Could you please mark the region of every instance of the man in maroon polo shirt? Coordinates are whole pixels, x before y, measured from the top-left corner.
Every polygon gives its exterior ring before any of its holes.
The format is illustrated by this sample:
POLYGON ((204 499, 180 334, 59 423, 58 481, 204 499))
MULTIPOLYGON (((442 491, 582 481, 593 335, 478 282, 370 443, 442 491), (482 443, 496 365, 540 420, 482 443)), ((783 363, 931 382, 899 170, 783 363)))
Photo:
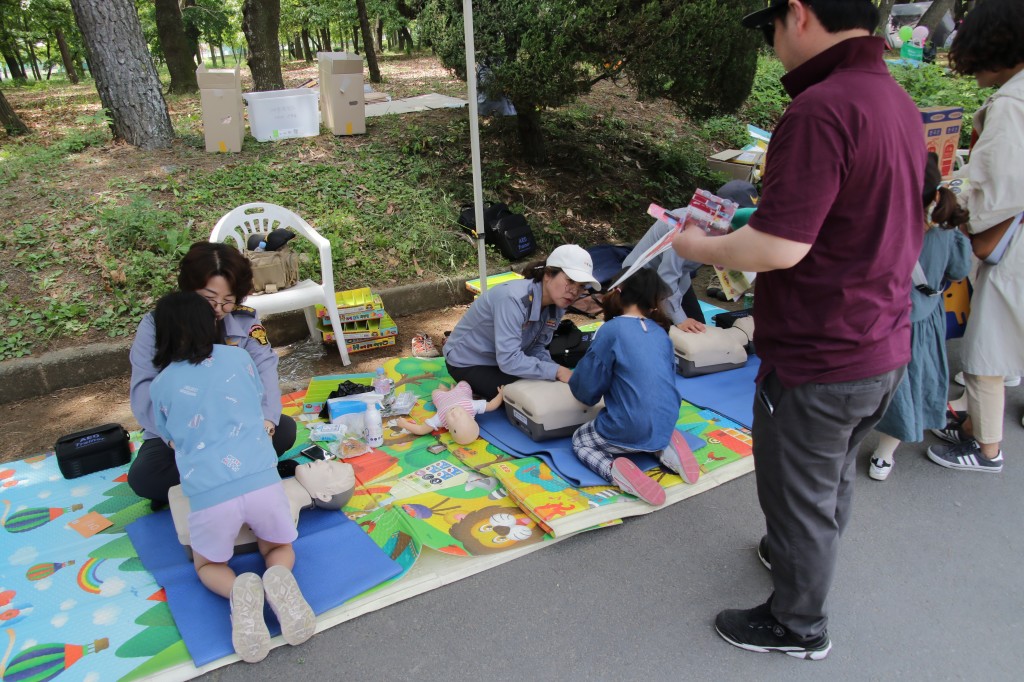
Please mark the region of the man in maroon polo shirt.
POLYGON ((682 258, 758 273, 755 312, 755 345, 762 362, 755 396, 753 434, 758 496, 768 527, 757 552, 772 572, 774 591, 765 604, 752 609, 722 611, 716 618, 716 631, 731 644, 753 651, 781 651, 798 658, 823 659, 830 650, 825 603, 833 577, 839 540, 850 514, 855 459, 860 442, 882 416, 910 358, 910 277, 924 238, 920 197, 926 153, 919 114, 913 102, 891 77, 883 61, 884 41, 871 35, 879 18, 872 0, 773 0, 768 8, 744 17, 744 26, 762 29, 788 73, 781 80, 793 99, 774 132, 768 152, 762 198, 747 227, 726 236, 709 238, 699 229, 688 229, 676 237, 673 247, 682 258))

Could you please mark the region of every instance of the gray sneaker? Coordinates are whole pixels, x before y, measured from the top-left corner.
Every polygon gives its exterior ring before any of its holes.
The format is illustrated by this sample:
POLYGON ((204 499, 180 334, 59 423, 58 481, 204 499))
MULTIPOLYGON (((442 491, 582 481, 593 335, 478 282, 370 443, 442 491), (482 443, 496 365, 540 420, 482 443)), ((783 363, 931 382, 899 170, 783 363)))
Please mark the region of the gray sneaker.
POLYGON ((967 442, 954 445, 937 445, 929 447, 927 453, 928 458, 935 463, 947 468, 990 473, 1001 473, 1003 466, 1003 455, 1001 450, 993 460, 982 455, 980 447, 976 441, 972 440, 967 442))
POLYGON ((274 566, 267 569, 262 579, 267 601, 281 625, 282 634, 286 642, 291 645, 297 645, 307 641, 316 631, 316 617, 312 609, 304 598, 292 572, 283 566, 274 566))
POLYGON ((263 660, 270 651, 270 636, 263 617, 264 601, 264 588, 259 576, 251 572, 238 575, 233 583, 229 601, 231 614, 232 642, 235 651, 244 662, 254 663, 263 660))

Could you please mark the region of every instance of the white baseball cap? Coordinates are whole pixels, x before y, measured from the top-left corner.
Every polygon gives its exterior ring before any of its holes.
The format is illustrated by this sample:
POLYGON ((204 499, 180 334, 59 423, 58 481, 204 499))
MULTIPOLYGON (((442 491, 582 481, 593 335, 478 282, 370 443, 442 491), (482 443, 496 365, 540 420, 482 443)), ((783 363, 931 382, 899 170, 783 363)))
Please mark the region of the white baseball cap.
POLYGON ((580 246, 571 244, 560 246, 553 250, 547 259, 545 265, 549 267, 561 269, 569 279, 577 283, 584 284, 597 291, 601 291, 601 284, 594 279, 592 259, 589 253, 580 246))

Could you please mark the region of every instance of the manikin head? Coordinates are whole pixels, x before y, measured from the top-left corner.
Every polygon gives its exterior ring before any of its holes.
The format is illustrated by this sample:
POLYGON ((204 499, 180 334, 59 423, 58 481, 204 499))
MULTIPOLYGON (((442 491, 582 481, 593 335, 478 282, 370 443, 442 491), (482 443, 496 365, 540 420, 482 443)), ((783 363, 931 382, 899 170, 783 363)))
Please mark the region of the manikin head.
POLYGON ((445 416, 445 421, 449 432, 455 442, 461 445, 466 445, 475 441, 479 436, 479 427, 476 422, 475 417, 460 406, 453 406, 445 416))
POLYGON ((315 506, 326 509, 340 510, 353 494, 355 483, 354 471, 351 465, 337 460, 316 460, 297 466, 295 474, 295 478, 309 494, 315 506))

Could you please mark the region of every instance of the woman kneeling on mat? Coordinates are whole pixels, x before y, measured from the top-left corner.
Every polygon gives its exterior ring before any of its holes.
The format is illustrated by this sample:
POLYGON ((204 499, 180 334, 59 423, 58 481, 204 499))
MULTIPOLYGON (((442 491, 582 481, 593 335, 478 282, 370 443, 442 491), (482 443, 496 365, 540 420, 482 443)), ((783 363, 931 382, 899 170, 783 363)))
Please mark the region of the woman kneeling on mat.
POLYGON ((667 287, 653 270, 641 269, 605 295, 602 303, 605 319, 587 352, 577 366, 569 382, 572 393, 581 402, 592 406, 604 397, 605 407, 592 422, 583 425, 574 433, 572 441, 575 454, 587 467, 622 490, 656 506, 665 502, 665 493, 659 483, 649 477, 630 459, 631 455, 646 454, 657 458, 663 466, 676 473, 682 469, 679 457, 668 445, 679 414, 680 398, 675 383, 673 346, 667 333, 671 323, 657 308, 658 301, 665 298, 667 287))
POLYGON ((526 279, 511 281, 489 289, 473 303, 454 329, 444 347, 444 356, 449 374, 457 381, 467 381, 475 394, 489 400, 497 396, 499 387, 520 379, 535 379, 568 382, 573 371, 554 362, 547 349, 565 311, 579 296, 586 286, 600 291, 600 284, 594 279, 591 256, 576 244, 556 247, 545 262, 529 265, 524 272, 526 279))

